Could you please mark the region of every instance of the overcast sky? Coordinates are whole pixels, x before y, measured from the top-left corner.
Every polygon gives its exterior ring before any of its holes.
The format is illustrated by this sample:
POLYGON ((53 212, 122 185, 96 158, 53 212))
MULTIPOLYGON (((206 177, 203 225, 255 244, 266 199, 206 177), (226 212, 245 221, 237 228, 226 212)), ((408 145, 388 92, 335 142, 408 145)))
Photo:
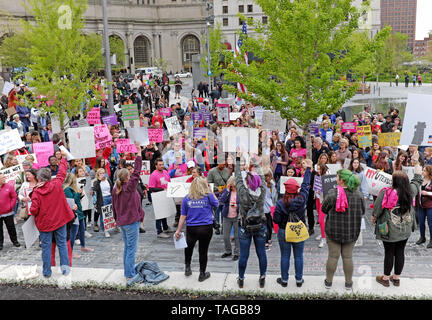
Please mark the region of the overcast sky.
POLYGON ((424 38, 428 36, 428 32, 432 29, 432 0, 417 0, 417 10, 416 33, 416 40, 423 40, 424 38))

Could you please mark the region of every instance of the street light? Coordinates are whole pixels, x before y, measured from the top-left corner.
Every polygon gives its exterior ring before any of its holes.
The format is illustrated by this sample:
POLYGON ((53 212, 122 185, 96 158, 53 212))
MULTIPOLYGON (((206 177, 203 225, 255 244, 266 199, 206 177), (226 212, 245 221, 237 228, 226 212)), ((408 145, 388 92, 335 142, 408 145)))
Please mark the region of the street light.
POLYGON ((212 88, 211 81, 211 74, 212 76, 211 68, 210 63, 211 65, 210 47, 209 28, 211 24, 210 21, 212 17, 215 18, 213 17, 215 16, 210 16, 210 11, 213 7, 213 5, 207 0, 205 0, 206 4, 207 17, 206 18, 206 26, 207 42, 206 47, 207 45, 207 55, 208 73, 207 71, 208 79, 208 83, 210 87, 210 92, 212 88))

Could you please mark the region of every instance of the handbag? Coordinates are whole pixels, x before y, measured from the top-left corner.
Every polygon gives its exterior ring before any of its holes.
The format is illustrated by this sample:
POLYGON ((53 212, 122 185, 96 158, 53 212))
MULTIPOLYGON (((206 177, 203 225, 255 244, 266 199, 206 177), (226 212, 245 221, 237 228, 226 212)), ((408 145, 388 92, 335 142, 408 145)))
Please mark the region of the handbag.
POLYGON ((285 241, 287 242, 291 242, 295 243, 304 241, 308 239, 309 237, 309 233, 305 224, 298 217, 295 213, 290 213, 285 229, 285 241))
POLYGON ((384 239, 386 240, 389 239, 389 224, 388 226, 389 214, 388 209, 385 209, 385 213, 382 215, 384 216, 380 223, 377 224, 378 228, 379 235, 384 239))

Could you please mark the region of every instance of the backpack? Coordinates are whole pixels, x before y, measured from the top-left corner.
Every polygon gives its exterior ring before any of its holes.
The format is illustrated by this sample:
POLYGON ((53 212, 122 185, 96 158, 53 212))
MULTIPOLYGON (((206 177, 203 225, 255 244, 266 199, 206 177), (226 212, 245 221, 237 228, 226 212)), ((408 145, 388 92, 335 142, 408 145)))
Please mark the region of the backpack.
POLYGON ((255 204, 247 211, 246 216, 243 220, 243 228, 250 233, 254 233, 259 232, 262 228, 265 221, 265 220, 262 215, 260 210, 257 207, 257 203, 253 203, 255 204))

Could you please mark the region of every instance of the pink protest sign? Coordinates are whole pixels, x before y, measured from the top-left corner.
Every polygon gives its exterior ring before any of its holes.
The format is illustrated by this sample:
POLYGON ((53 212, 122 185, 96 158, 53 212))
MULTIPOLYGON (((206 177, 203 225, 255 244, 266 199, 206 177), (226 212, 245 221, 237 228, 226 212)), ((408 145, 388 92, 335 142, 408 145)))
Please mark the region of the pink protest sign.
POLYGON ((100 108, 94 108, 88 112, 87 115, 87 120, 89 124, 100 124, 100 108))
POLYGON ((130 139, 117 139, 116 146, 117 144, 117 152, 120 153, 138 153, 138 151, 135 145, 130 143, 130 139))
POLYGON ((341 125, 341 130, 342 132, 346 132, 355 133, 356 131, 356 124, 353 122, 343 122, 341 125))
POLYGON ((35 153, 37 158, 37 162, 40 167, 48 166, 49 165, 49 161, 48 160, 50 156, 54 155, 54 150, 53 143, 54 142, 50 141, 48 142, 38 143, 34 143, 33 146, 34 153, 35 153))
POLYGON ((166 115, 164 116, 170 117, 171 115, 171 109, 169 108, 160 108, 159 110, 159 114, 162 116, 166 115))
POLYGON ((112 137, 106 124, 102 124, 104 125, 96 126, 94 128, 95 144, 96 150, 105 148, 110 146, 113 144, 112 137))
POLYGON ((153 143, 154 142, 156 143, 163 142, 163 129, 150 129, 149 127, 148 131, 149 143, 153 143))

